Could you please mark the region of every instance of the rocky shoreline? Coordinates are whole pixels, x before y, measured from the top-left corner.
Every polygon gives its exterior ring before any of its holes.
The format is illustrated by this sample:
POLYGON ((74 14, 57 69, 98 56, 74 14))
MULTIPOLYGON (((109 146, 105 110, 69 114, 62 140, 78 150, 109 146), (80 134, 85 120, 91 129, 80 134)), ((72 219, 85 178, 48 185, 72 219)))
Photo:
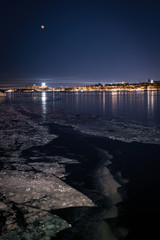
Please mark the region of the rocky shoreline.
POLYGON ((0 185, 0 198, 1 240, 10 239, 40 239, 68 239, 74 239, 75 236, 79 236, 82 226, 85 230, 82 235, 82 239, 97 239, 99 234, 99 239, 105 239, 106 235, 110 239, 116 239, 105 219, 115 218, 117 215, 116 203, 120 201, 118 190, 120 185, 116 183, 112 176, 106 167, 111 157, 108 154, 96 149, 89 144, 85 150, 79 149, 79 143, 86 144, 82 137, 68 127, 64 129, 59 125, 55 125, 52 133, 48 131, 47 125, 42 125, 23 113, 18 111, 12 106, 6 104, 1 106, 1 132, 0 185), (72 216, 72 221, 65 217, 61 217, 60 211, 64 215, 65 211, 70 211, 67 215, 72 216), (76 178, 75 174, 81 174, 83 171, 85 179, 76 178), (95 162, 101 158, 105 160, 97 165, 95 162), (94 163, 92 169, 90 169, 91 160, 94 163), (90 151, 94 151, 96 155, 90 155, 90 151), (76 139, 74 145, 72 138, 76 139), (77 215, 78 217, 78 226, 77 223, 77 215), (89 234, 84 233, 89 231, 89 234))

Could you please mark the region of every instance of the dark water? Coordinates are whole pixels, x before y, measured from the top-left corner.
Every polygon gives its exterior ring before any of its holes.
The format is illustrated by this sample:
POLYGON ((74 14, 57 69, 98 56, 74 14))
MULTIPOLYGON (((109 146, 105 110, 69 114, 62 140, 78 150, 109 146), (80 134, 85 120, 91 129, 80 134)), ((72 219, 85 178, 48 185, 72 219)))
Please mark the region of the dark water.
POLYGON ((123 201, 119 204, 119 218, 117 221, 119 225, 126 226, 129 230, 129 235, 124 239, 128 240, 151 239, 157 239, 159 232, 159 228, 160 204, 160 149, 159 145, 149 144, 136 143, 136 142, 131 143, 127 143, 100 138, 97 141, 97 138, 89 137, 89 142, 95 144, 102 149, 107 149, 113 156, 112 164, 109 169, 116 179, 115 172, 121 171, 123 177, 128 179, 129 181, 125 186, 124 184, 122 193, 123 197, 123 201))
POLYGON ((147 125, 153 125, 160 126, 160 109, 159 105, 160 101, 160 91, 134 91, 132 92, 81 92, 75 93, 59 92, 25 93, 15 93, 7 94, 7 98, 1 98, 0 101, 2 102, 7 101, 11 103, 15 103, 26 104, 31 106, 33 111, 37 111, 38 108, 43 115, 57 111, 66 113, 89 114, 96 114, 101 116, 107 119, 114 119, 124 121, 128 121, 140 123, 147 125))

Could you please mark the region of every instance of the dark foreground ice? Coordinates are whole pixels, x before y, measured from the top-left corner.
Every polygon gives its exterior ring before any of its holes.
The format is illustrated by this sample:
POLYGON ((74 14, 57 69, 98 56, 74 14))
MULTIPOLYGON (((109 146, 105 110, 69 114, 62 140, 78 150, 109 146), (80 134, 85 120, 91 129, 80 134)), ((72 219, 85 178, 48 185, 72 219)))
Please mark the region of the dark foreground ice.
MULTIPOLYGON (((64 180, 70 175, 65 166, 77 166, 81 167, 80 159, 76 158, 76 155, 69 157, 63 156, 62 152, 63 146, 59 146, 59 150, 55 152, 49 153, 52 147, 54 151, 54 142, 59 136, 50 132, 47 126, 41 121, 32 118, 24 112, 17 110, 16 107, 5 104, 0 106, 0 154, 1 152, 0 162, 0 240, 39 239, 45 240, 54 239, 76 239, 83 227, 85 233, 81 232, 83 239, 117 239, 107 223, 107 219, 114 218, 118 215, 116 204, 121 201, 121 196, 118 191, 120 184, 116 182, 107 167, 110 163, 111 157, 107 152, 100 150, 96 150, 99 156, 99 159, 103 158, 103 161, 98 164, 90 173, 94 180, 95 194, 93 189, 82 187, 82 192, 79 187, 74 187, 74 184, 69 184, 64 180), (62 209, 63 213, 67 209, 78 208, 84 209, 79 215, 68 221, 68 216, 62 217, 55 211, 62 209), (68 238, 67 232, 61 235, 55 235, 65 229, 70 229, 68 238), (49 145, 48 151, 40 152, 38 149, 44 148, 49 145), (28 153, 27 158, 24 152, 28 153), (79 223, 77 228, 76 221, 79 223), (106 200, 105 204, 101 203, 106 200)), ((122 237, 126 235, 126 230, 119 228, 117 235, 122 237)), ((51 123, 50 119, 44 123, 51 123)), ((53 118, 53 122, 57 120, 53 118)), ((77 214, 80 211, 76 210, 77 214)), ((80 182, 79 185, 84 184, 80 182)))

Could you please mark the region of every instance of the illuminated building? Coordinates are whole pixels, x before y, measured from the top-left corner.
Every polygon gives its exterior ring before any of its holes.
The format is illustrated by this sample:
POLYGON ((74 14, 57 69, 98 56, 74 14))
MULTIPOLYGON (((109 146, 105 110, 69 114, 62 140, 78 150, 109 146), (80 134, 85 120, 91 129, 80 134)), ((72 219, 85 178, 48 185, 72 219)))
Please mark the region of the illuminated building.
POLYGON ((47 88, 46 83, 43 82, 41 86, 41 89, 46 89, 47 88))

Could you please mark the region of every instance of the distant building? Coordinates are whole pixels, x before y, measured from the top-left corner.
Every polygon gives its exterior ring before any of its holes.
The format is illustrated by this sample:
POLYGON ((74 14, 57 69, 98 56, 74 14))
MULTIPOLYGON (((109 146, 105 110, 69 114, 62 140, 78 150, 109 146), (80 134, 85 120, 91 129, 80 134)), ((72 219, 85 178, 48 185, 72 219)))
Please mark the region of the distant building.
POLYGON ((149 78, 147 82, 153 84, 154 82, 154 81, 150 79, 149 78))
POLYGON ((110 84, 114 85, 125 85, 129 83, 127 82, 114 82, 110 84))
POLYGON ((47 88, 46 83, 43 82, 41 86, 42 90, 43 89, 47 88))
POLYGON ((40 90, 40 86, 38 86, 35 84, 33 84, 32 87, 32 89, 37 91, 40 90))

